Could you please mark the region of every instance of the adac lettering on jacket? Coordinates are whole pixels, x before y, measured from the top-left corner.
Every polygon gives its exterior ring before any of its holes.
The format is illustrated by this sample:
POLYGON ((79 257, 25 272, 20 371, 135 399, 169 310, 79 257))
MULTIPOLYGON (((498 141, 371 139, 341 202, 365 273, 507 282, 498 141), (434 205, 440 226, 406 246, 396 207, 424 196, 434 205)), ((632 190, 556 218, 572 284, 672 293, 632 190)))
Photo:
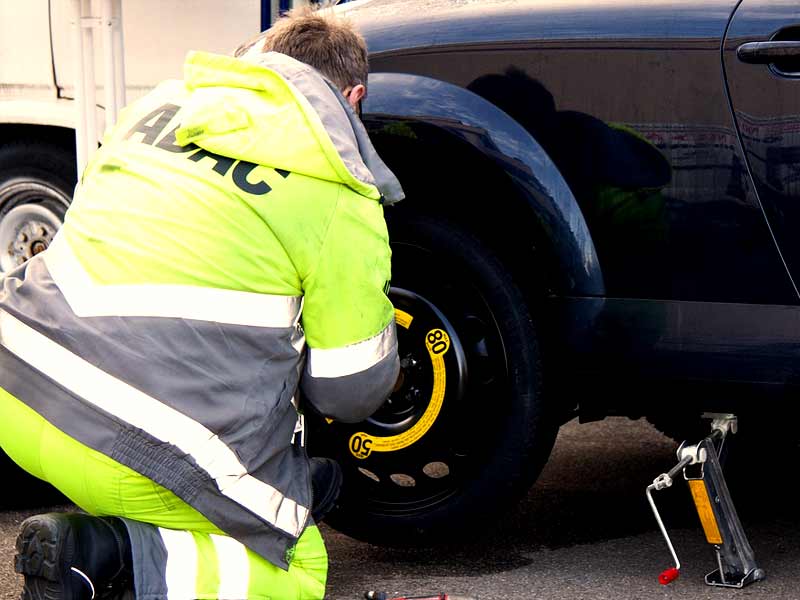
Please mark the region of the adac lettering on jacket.
MULTIPOLYGON (((199 164, 204 159, 210 159, 201 164, 207 164, 216 173, 224 177, 232 170, 232 180, 235 186, 246 193, 254 195, 264 195, 271 192, 271 188, 264 180, 253 182, 247 178, 258 165, 247 161, 234 159, 217 154, 201 148, 193 143, 181 146, 176 143, 176 132, 180 125, 176 126, 162 136, 161 135, 182 107, 168 102, 145 116, 132 127, 126 134, 124 139, 129 139, 136 134, 142 134, 140 143, 154 146, 172 153, 186 154, 188 159, 199 164)), ((274 170, 284 178, 288 177, 289 172, 281 169, 274 170)))

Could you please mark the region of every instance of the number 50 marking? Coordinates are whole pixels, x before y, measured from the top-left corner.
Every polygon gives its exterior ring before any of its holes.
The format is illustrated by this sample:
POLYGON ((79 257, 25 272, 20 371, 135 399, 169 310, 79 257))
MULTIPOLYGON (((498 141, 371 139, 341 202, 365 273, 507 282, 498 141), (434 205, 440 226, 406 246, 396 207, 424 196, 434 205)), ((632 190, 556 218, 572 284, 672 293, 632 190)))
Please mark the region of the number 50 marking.
POLYGON ((356 433, 350 439, 349 443, 351 452, 356 458, 363 459, 367 458, 371 454, 373 441, 372 439, 364 434, 356 433))

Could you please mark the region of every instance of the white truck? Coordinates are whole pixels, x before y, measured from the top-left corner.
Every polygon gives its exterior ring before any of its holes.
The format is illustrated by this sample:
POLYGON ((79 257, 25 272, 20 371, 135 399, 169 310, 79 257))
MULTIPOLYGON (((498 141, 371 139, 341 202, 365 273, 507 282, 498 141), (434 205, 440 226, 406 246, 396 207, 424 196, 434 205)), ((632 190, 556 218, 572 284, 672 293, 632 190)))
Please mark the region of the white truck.
POLYGON ((24 2, 0 0, 0 272, 9 270, 45 248, 61 222, 76 182, 77 168, 97 144, 106 125, 112 123, 119 107, 141 95, 163 79, 182 77, 182 62, 188 50, 198 49, 226 54, 270 24, 280 9, 290 8, 288 0, 166 0, 28 0, 24 2), (104 85, 116 76, 117 89, 104 85), (81 105, 95 107, 83 111, 81 105))

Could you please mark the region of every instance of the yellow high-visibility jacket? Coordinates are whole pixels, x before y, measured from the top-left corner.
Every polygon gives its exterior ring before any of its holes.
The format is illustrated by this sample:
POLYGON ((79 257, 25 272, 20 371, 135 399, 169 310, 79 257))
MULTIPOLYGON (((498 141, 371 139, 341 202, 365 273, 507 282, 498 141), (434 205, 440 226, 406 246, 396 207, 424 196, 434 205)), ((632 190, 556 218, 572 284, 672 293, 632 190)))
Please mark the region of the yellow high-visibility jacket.
POLYGON ((194 52, 187 57, 184 80, 166 82, 125 110, 84 173, 64 224, 50 248, 3 278, 0 302, 0 385, 67 434, 167 487, 222 529, 276 565, 287 568, 287 554, 306 526, 311 502, 307 457, 296 434, 302 425, 297 403, 298 386, 321 413, 335 419, 358 422, 377 409, 389 393, 399 370, 392 305, 385 294, 390 276, 390 253, 382 203, 403 197, 398 182, 376 155, 360 122, 334 86, 309 66, 277 53, 260 54, 254 61, 194 52))

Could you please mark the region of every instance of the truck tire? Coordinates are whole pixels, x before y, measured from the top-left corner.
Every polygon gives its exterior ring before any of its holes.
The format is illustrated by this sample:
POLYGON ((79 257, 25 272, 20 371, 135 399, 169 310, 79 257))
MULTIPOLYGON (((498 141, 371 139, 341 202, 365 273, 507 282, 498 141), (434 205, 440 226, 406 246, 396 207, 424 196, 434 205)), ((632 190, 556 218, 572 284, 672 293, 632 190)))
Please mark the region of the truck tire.
POLYGON ((381 409, 365 422, 351 425, 314 420, 309 436, 310 453, 334 458, 341 463, 345 479, 338 505, 325 522, 348 535, 374 544, 395 545, 433 542, 443 536, 474 535, 479 528, 490 526, 531 487, 551 452, 558 426, 546 408, 536 330, 524 298, 501 263, 476 237, 448 222, 421 217, 400 217, 389 220, 393 277, 390 297, 395 305, 402 373, 395 390, 381 409))
MULTIPOLYGON (((76 180, 75 156, 64 147, 41 140, 4 142, 0 147, 0 275, 46 248, 61 223, 71 199, 76 180)), ((3 495, 1 505, 6 508, 17 508, 49 505, 67 500, 51 486, 29 475, 15 464, 4 452, 0 451, 0 475, 7 484, 8 493, 3 495)))
POLYGON ((52 143, 31 140, 5 143, 0 147, 0 272, 8 271, 46 248, 61 223, 71 199, 76 180, 75 156, 64 148, 52 143))

